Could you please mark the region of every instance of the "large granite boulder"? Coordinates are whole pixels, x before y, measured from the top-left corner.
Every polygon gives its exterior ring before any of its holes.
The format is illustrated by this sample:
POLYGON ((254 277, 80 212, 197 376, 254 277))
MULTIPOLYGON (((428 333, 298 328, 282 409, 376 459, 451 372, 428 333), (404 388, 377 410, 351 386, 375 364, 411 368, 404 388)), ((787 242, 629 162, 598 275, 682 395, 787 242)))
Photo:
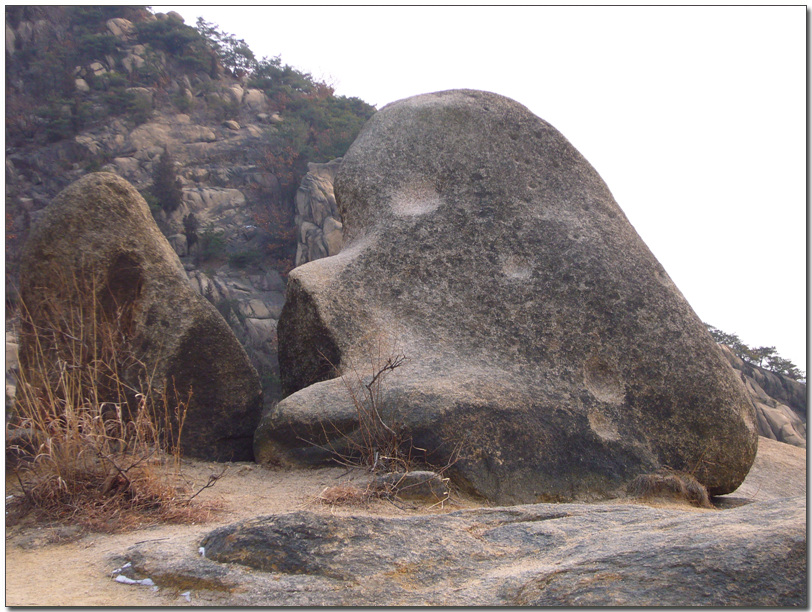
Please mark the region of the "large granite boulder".
POLYGON ((290 395, 263 416, 254 441, 257 460, 284 464, 328 461, 334 452, 350 452, 367 426, 347 391, 357 376, 365 386, 389 356, 406 355, 406 362, 385 374, 375 406, 382 422, 432 465, 451 464, 447 473, 458 486, 500 503, 600 498, 619 493, 635 476, 665 468, 690 472, 715 496, 735 490, 747 474, 758 448, 754 406, 707 330, 623 214, 599 175, 560 133, 518 103, 493 93, 459 90, 417 96, 388 105, 372 117, 345 156, 335 179, 335 193, 344 224, 344 249, 337 255, 305 264, 291 272, 278 332, 283 389, 290 395))
MULTIPOLYGON (((126 317, 121 329, 125 340, 154 377, 154 384, 172 394, 172 383, 184 401, 188 390, 193 390, 182 434, 182 447, 188 455, 217 460, 249 460, 253 457, 252 439, 261 408, 261 392, 257 374, 236 338, 216 308, 191 288, 177 255, 157 227, 143 198, 127 181, 110 173, 93 173, 85 176, 61 192, 44 212, 25 245, 21 263, 21 296, 35 325, 50 318, 57 308, 74 303, 70 285, 77 278, 77 287, 95 287, 99 306, 112 316, 126 317)), ((21 358, 33 363, 35 351, 31 333, 21 334, 21 358)), ((137 377, 136 372, 124 372, 123 376, 137 377)))

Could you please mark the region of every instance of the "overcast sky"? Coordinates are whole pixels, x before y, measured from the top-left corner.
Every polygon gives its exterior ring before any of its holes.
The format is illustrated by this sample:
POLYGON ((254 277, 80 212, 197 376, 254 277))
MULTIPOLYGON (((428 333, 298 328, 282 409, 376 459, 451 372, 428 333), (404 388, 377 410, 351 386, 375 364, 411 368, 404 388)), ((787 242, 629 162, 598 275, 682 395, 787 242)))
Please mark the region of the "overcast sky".
POLYGON ((629 219, 703 321, 741 337, 750 346, 775 345, 779 353, 806 371, 806 210, 806 7, 371 7, 153 6, 153 11, 177 10, 192 27, 199 16, 247 42, 258 58, 280 56, 283 62, 332 84, 339 95, 356 96, 377 107, 416 94, 455 88, 485 89, 515 99, 560 130, 600 173, 629 219))

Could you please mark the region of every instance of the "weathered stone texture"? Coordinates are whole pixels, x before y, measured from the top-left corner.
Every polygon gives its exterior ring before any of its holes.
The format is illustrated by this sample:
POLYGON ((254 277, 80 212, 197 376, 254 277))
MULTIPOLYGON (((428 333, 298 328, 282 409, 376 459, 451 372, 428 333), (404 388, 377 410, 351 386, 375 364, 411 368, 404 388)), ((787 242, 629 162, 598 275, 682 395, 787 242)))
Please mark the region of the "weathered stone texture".
POLYGON ((438 514, 405 514, 394 517, 362 516, 347 509, 263 516, 218 528, 199 538, 181 534, 171 540, 140 543, 127 550, 116 567, 132 562, 125 571, 132 578, 151 578, 161 588, 191 590, 192 601, 213 606, 366 606, 370 605, 513 606, 806 606, 808 598, 806 547, 806 459, 804 450, 762 438, 754 466, 736 495, 713 499, 716 506, 730 510, 704 510, 672 503, 649 506, 636 503, 546 504, 463 510, 438 514))
POLYGON ((335 255, 341 250, 343 243, 343 226, 337 207, 333 186, 335 174, 340 166, 341 157, 326 163, 308 163, 308 172, 302 180, 295 197, 296 211, 295 222, 298 229, 296 261, 296 266, 325 257, 335 255))
MULTIPOLYGON (((154 222, 145 201, 127 181, 107 172, 87 175, 61 192, 44 212, 24 248, 21 265, 21 296, 36 323, 47 315, 48 304, 65 288, 59 284, 75 276, 95 279, 100 304, 108 308, 132 309, 131 341, 139 357, 162 388, 174 384, 183 400, 190 387, 194 391, 184 427, 182 445, 187 454, 207 459, 242 460, 252 459, 252 435, 260 414, 261 392, 257 375, 240 344, 216 309, 190 287, 179 259, 154 222)), ((22 334, 21 355, 32 354, 31 338, 22 334)))
POLYGON ((731 366, 737 371, 755 406, 759 434, 768 438, 800 447, 806 448, 807 423, 807 395, 806 384, 775 373, 745 362, 741 359, 727 346, 719 345, 731 366))
POLYGON ((463 511, 437 517, 378 518, 321 516, 306 512, 260 517, 213 531, 201 543, 208 560, 245 565, 265 572, 326 578, 338 584, 364 583, 353 589, 358 606, 377 600, 392 605, 618 606, 715 606, 804 605, 805 539, 802 527, 803 498, 794 498, 754 504, 722 512, 691 513, 679 510, 615 505, 546 504, 463 511), (777 576, 771 559, 782 568, 777 576))
POLYGON ((380 408, 386 421, 397 423, 416 448, 427 449, 434 465, 457 460, 448 472, 457 485, 501 503, 609 496, 636 476, 665 466, 693 473, 714 495, 734 491, 747 474, 758 446, 754 406, 705 328, 623 214, 598 174, 559 132, 519 104, 495 94, 464 90, 422 95, 388 105, 371 118, 343 160, 335 180, 335 194, 344 225, 344 246, 340 254, 300 266, 290 274, 286 303, 278 327, 283 388, 290 396, 262 418, 254 448, 260 461, 301 463, 330 459, 318 446, 337 444, 357 423, 356 411, 338 375, 369 370, 371 356, 387 350, 404 353, 410 360, 387 378, 380 408))

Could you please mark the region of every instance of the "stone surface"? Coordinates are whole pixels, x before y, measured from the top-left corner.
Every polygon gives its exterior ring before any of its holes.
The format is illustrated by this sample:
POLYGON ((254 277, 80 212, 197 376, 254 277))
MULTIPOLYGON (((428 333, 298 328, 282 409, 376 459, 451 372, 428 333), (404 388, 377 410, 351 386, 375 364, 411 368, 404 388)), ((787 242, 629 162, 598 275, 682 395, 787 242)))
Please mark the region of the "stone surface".
POLYGON ((807 410, 806 399, 806 384, 772 372, 743 361, 727 346, 719 345, 730 364, 738 373, 756 408, 757 419, 759 434, 768 438, 806 449, 807 410))
POLYGON ((167 239, 179 257, 184 257, 188 255, 188 250, 187 237, 183 234, 173 234, 167 238, 167 239))
POLYGON ((454 463, 447 473, 457 486, 503 504, 613 496, 636 476, 665 466, 692 473, 715 495, 734 491, 746 476, 757 450, 755 410, 746 393, 702 323, 627 220, 598 174, 559 132, 519 104, 498 95, 466 90, 423 95, 388 105, 371 118, 346 155, 335 178, 335 193, 343 222, 344 246, 340 254, 300 266, 291 273, 278 331, 283 390, 289 396, 264 415, 254 442, 258 461, 299 464, 330 460, 329 445, 338 446, 359 427, 356 409, 337 375, 370 377, 379 365, 372 356, 402 353, 409 361, 382 382, 381 415, 438 466, 454 463))
POLYGON ((412 517, 400 519, 322 516, 307 512, 257 518, 214 531, 200 543, 211 561, 236 563, 274 574, 322 577, 364 593, 358 605, 376 602, 389 604, 548 606, 552 605, 643 606, 663 605, 674 606, 701 605, 716 606, 805 605, 805 564, 804 501, 802 497, 748 505, 732 510, 701 513, 620 505, 545 504, 455 512, 441 517, 412 517))
POLYGON ((406 515, 392 518, 305 512, 259 517, 213 530, 202 538, 184 535, 167 540, 139 543, 116 557, 116 568, 131 562, 126 574, 133 579, 151 578, 160 588, 192 590, 193 600, 204 605, 251 606, 365 606, 370 605, 529 606, 807 606, 805 459, 804 450, 762 438, 754 466, 735 496, 714 497, 715 505, 729 510, 706 510, 672 504, 649 506, 635 503, 545 504, 464 510, 435 515, 406 515))
MULTIPOLYGON (((187 415, 182 442, 186 454, 208 459, 245 460, 252 458, 251 438, 261 407, 261 392, 256 372, 228 326, 213 306, 191 289, 177 255, 156 226, 145 201, 128 182, 110 173, 89 174, 62 191, 45 211, 26 243, 21 260, 21 296, 37 322, 47 313, 48 300, 59 293, 60 283, 74 275, 95 278, 100 302, 107 308, 131 309, 131 342, 162 388, 171 380, 182 395, 191 387, 194 394, 187 415)), ((21 357, 31 353, 30 338, 21 335, 21 357)))
POLYGON ((116 557, 116 567, 131 563, 124 573, 132 579, 150 578, 161 588, 192 591, 192 601, 211 606, 388 606, 403 605, 482 606, 807 606, 806 554, 805 451, 763 438, 753 468, 736 494, 713 499, 717 506, 728 510, 707 510, 672 504, 648 506, 635 503, 545 504, 463 510, 444 514, 385 517, 308 512, 263 516, 219 528, 198 539, 183 534, 167 540, 139 543, 116 557))
POLYGON ((115 18, 107 20, 106 24, 107 28, 112 35, 121 40, 127 42, 135 32, 135 25, 127 19, 121 18, 115 18))
POLYGON ((760 436, 758 453, 750 472, 744 482, 734 493, 716 499, 717 505, 728 503, 740 503, 748 501, 760 501, 790 497, 806 497, 807 491, 807 464, 806 449, 795 447, 760 436))
POLYGON ((302 180, 295 197, 296 212, 295 221, 298 231, 298 242, 295 262, 296 266, 325 257, 335 255, 341 250, 343 242, 343 229, 334 194, 333 183, 337 171, 340 166, 341 157, 326 163, 308 163, 308 172, 302 180))

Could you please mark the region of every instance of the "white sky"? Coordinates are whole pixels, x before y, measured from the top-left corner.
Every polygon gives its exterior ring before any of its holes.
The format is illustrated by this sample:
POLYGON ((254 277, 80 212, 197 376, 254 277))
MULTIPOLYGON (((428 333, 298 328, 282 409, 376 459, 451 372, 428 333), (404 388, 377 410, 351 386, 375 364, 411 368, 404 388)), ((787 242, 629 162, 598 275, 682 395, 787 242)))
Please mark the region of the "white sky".
POLYGON ((378 107, 407 96, 460 87, 492 91, 515 99, 560 130, 600 173, 629 219, 703 321, 741 337, 749 346, 775 345, 779 353, 806 371, 807 221, 806 184, 806 6, 667 7, 521 7, 153 6, 154 11, 178 11, 192 27, 199 16, 246 41, 258 58, 281 56, 281 61, 334 85, 338 95, 356 96, 378 107))

